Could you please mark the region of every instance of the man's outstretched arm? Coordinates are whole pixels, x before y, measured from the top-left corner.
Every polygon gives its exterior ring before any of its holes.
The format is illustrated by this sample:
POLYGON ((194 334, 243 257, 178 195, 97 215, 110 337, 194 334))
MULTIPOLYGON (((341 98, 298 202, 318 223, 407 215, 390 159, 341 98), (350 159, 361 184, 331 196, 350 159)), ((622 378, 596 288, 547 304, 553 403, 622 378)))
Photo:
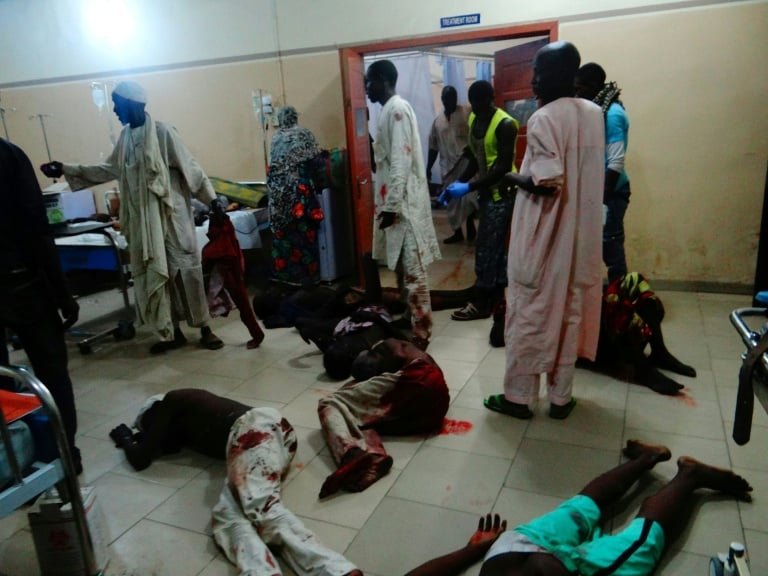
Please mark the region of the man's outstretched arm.
POLYGON ((431 560, 407 573, 406 576, 451 576, 460 574, 466 568, 481 560, 496 539, 507 527, 507 520, 502 520, 497 513, 492 518, 490 513, 480 518, 477 530, 472 536, 467 544, 462 548, 440 557, 431 560))

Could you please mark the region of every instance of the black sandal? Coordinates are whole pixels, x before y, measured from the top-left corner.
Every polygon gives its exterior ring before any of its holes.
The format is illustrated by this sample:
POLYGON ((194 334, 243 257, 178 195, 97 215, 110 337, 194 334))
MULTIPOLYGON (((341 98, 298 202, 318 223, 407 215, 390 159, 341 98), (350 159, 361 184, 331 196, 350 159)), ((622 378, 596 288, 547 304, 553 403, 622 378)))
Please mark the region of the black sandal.
POLYGON ((503 394, 495 394, 484 399, 483 404, 487 409, 507 415, 520 419, 529 419, 533 417, 533 412, 529 409, 527 405, 510 402, 505 398, 503 394))

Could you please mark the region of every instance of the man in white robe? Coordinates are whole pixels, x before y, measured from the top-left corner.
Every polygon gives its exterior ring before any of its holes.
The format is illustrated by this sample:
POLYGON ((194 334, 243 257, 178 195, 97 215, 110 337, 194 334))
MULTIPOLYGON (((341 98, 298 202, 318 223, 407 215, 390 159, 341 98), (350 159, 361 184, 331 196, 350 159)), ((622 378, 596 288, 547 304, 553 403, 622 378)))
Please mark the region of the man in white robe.
POLYGON ((113 151, 103 164, 91 165, 51 163, 43 166, 46 175, 54 177, 64 175, 73 190, 115 179, 119 181, 121 195, 120 214, 121 231, 127 240, 139 323, 151 326, 161 339, 150 348, 151 353, 160 353, 184 345, 187 341, 178 324, 183 318, 190 325, 201 329, 200 345, 209 349, 220 349, 224 343, 213 334, 207 323, 210 319, 191 205, 193 197, 220 209, 213 187, 205 173, 186 147, 173 127, 153 120, 145 111, 146 95, 142 87, 134 82, 122 82, 115 87, 112 96, 115 114, 125 126, 113 151))
MULTIPOLYGON (((439 155, 440 163, 441 188, 445 189, 448 185, 458 179, 465 169, 467 161, 463 153, 469 142, 469 125, 468 121, 471 110, 468 106, 458 104, 457 90, 452 86, 445 86, 440 96, 445 110, 433 120, 428 143, 427 178, 430 179, 433 166, 439 155)), ((444 245, 463 242, 465 238, 462 227, 465 221, 467 230, 466 240, 471 242, 475 239, 477 231, 474 224, 473 214, 479 210, 477 190, 459 198, 451 198, 446 208, 449 223, 455 234, 443 240, 444 245)))
POLYGON ((441 257, 432 219, 428 185, 416 117, 410 104, 395 93, 397 70, 392 62, 378 59, 366 71, 365 82, 366 92, 371 102, 382 104, 383 108, 379 118, 378 135, 374 143, 376 168, 375 209, 373 258, 385 260, 389 268, 397 272, 398 284, 410 310, 414 344, 424 349, 429 345, 432 323, 427 272, 428 265, 441 257))
POLYGON ((519 418, 529 418, 533 415, 528 405, 538 399, 540 373, 546 373, 550 406, 549 417, 565 419, 573 408, 572 386, 577 356, 594 360, 599 334, 602 287, 602 198, 604 171, 604 124, 600 108, 587 101, 573 97, 573 80, 581 59, 575 47, 567 42, 556 42, 543 47, 534 58, 532 87, 541 105, 528 121, 527 147, 520 173, 510 172, 505 178, 508 183, 519 187, 512 220, 508 259, 508 286, 505 342, 507 354, 504 394, 490 396, 483 401, 487 408, 519 418))

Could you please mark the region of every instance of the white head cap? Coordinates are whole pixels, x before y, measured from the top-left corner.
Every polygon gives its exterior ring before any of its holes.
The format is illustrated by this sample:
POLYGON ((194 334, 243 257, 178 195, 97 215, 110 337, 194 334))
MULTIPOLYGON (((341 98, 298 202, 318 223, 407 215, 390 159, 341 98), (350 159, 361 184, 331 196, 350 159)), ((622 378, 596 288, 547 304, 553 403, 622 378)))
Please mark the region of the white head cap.
POLYGON ((142 418, 146 411, 150 409, 156 402, 163 400, 165 394, 159 394, 149 397, 140 408, 135 421, 133 427, 143 432, 142 423, 141 425, 142 418))
POLYGON ((122 81, 114 88, 113 93, 123 98, 139 103, 146 104, 147 98, 145 90, 138 83, 131 81, 122 81))

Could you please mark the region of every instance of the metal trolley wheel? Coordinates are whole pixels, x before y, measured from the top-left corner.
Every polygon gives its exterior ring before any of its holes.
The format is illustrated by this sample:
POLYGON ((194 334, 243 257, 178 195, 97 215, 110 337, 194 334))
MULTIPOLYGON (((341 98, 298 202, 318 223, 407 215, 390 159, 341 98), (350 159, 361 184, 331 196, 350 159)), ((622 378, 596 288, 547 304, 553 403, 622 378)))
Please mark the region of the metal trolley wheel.
POLYGON ((718 557, 710 557, 708 576, 724 576, 724 568, 723 564, 718 557))
POLYGON ((132 320, 121 320, 113 333, 114 338, 118 341, 127 340, 134 338, 136 331, 132 320))

